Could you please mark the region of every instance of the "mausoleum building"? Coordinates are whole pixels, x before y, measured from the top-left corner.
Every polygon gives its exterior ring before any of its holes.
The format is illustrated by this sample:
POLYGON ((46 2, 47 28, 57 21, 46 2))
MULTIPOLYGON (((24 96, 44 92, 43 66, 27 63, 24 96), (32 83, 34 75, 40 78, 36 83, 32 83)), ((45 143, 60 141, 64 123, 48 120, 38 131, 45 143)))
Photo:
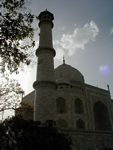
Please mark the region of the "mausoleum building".
POLYGON ((53 14, 46 10, 46 11, 40 13, 38 18, 39 18, 40 37, 39 42, 39 46, 35 53, 38 58, 37 67, 37 73, 36 80, 33 85, 35 90, 27 95, 23 99, 23 103, 27 103, 33 107, 34 111, 26 112, 24 114, 24 119, 33 119, 37 121, 45 122, 47 120, 53 120, 56 122, 56 126, 63 132, 70 135, 72 138, 73 146, 73 150, 93 150, 105 148, 113 148, 113 103, 111 99, 110 94, 109 88, 107 90, 96 87, 85 83, 85 78, 80 71, 65 63, 65 61, 63 58, 63 63, 54 70, 54 58, 57 51, 53 47, 52 36, 53 22, 54 18, 53 14))

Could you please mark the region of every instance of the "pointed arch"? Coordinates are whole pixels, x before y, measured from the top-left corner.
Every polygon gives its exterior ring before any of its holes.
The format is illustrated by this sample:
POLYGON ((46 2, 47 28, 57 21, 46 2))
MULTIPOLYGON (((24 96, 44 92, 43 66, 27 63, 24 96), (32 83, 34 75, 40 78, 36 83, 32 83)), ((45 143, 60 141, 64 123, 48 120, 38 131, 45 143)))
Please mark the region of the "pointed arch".
POLYGON ((66 113, 66 100, 60 97, 56 99, 56 104, 58 114, 59 113, 66 113))
POLYGON ((83 112, 83 106, 82 99, 81 101, 78 97, 75 101, 75 113, 82 114, 83 112))
POLYGON ((94 112, 95 127, 95 130, 111 130, 111 123, 110 122, 108 110, 105 104, 104 105, 101 101, 97 101, 99 102, 96 102, 93 108, 94 112))
POLYGON ((76 128, 79 129, 85 129, 85 124, 83 120, 82 119, 78 119, 76 122, 76 128))
POLYGON ((65 128, 69 127, 68 126, 67 122, 63 119, 59 119, 57 122, 58 127, 65 128))

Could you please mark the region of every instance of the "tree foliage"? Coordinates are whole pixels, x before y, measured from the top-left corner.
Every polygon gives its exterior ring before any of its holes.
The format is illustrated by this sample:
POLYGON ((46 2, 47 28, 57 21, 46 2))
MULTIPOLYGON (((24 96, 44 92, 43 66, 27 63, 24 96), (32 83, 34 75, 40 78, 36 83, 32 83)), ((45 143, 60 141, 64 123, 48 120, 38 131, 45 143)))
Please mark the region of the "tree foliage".
POLYGON ((2 11, 1 10, 0 17, 0 48, 1 66, 3 71, 7 68, 12 72, 17 71, 19 66, 23 63, 29 65, 30 61, 29 56, 29 50, 27 50, 35 45, 35 44, 33 40, 34 30, 32 26, 32 22, 33 24, 34 17, 26 7, 25 9, 25 0, 1 0, 1 2, 0 6, 2 11))
POLYGON ((71 150, 71 141, 69 137, 61 133, 54 127, 52 127, 52 121, 48 121, 44 124, 43 125, 38 121, 36 122, 32 121, 28 121, 24 120, 19 116, 18 116, 9 120, 5 120, 1 125, 0 123, 0 141, 1 149, 6 150, 6 149, 11 150, 25 150, 23 149, 32 150, 43 150, 47 149, 52 150, 71 150))
POLYGON ((15 112, 16 115, 20 115, 24 118, 22 119, 29 120, 33 120, 34 108, 32 105, 27 102, 22 101, 20 107, 17 108, 15 112))
MULTIPOLYGON (((17 109, 20 105, 21 99, 22 101, 22 96, 24 93, 24 92, 20 86, 20 85, 17 80, 10 78, 8 74, 5 75, 5 76, 1 78, 0 85, 0 112, 2 112, 2 116, 3 115, 5 110, 10 110, 14 109, 13 110, 17 109)), ((3 116, 2 117, 3 120, 3 116)))

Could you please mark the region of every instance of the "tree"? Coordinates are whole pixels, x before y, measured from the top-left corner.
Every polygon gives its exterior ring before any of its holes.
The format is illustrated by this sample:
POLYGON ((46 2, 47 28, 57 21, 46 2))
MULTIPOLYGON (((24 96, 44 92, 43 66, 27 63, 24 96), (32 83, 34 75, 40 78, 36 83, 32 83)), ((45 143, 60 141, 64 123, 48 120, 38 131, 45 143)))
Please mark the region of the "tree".
POLYGON ((32 26, 33 21, 34 19, 34 15, 30 13, 30 11, 26 8, 25 7, 25 0, 1 0, 0 6, 2 10, 0 14, 0 55, 1 59, 0 68, 1 66, 3 73, 7 67, 10 72, 18 71, 18 69, 21 64, 25 64, 29 65, 30 63, 30 59, 29 57, 30 53, 29 48, 33 47, 35 44, 34 39, 33 41, 34 30, 32 26))
POLYGON ((24 93, 24 92, 20 86, 20 85, 17 80, 10 78, 8 74, 4 75, 6 76, 2 76, 0 83, 0 111, 2 114, 2 121, 4 117, 4 111, 7 110, 16 110, 20 105, 21 99, 22 101, 22 97, 24 93))
POLYGON ((22 101, 21 104, 21 106, 16 109, 15 114, 16 115, 20 115, 24 118, 22 119, 29 120, 33 120, 34 108, 32 105, 27 102, 22 101))
POLYGON ((37 122, 33 121, 27 121, 23 119, 19 116, 15 117, 13 117, 13 118, 9 120, 5 120, 1 125, 0 123, 0 130, 1 132, 0 137, 1 149, 6 150, 6 149, 11 150, 25 150, 23 149, 32 150, 43 150, 47 149, 52 150, 72 150, 71 145, 71 139, 66 135, 65 135, 57 130, 57 128, 55 128, 50 120, 48 121, 44 124, 41 124, 38 120, 37 122))

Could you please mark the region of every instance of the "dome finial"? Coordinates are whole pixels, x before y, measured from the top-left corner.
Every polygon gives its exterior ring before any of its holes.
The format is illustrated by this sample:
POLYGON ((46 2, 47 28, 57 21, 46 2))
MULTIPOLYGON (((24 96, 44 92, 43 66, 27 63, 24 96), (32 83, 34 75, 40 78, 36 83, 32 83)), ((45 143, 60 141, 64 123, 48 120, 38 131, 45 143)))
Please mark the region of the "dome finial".
POLYGON ((63 64, 65 64, 65 57, 63 55, 63 64))

